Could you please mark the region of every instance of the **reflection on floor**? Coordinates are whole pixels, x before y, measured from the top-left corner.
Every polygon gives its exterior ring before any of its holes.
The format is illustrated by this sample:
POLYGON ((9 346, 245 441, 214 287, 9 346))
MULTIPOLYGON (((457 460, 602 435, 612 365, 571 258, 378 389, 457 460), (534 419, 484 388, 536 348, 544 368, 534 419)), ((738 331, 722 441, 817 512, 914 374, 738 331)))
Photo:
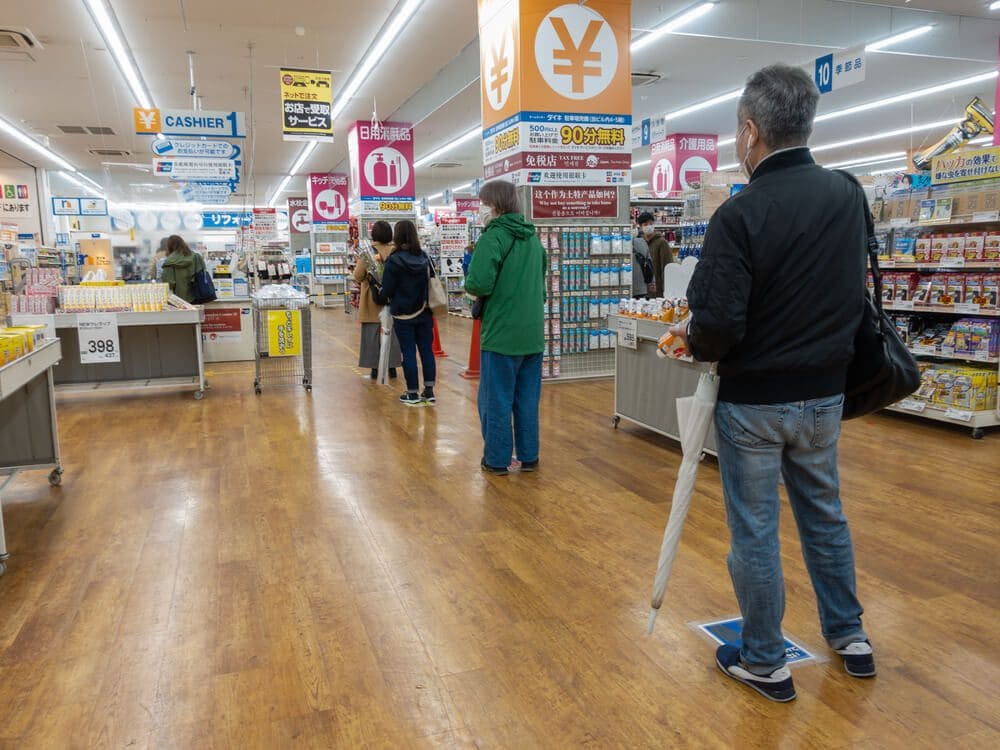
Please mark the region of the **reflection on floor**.
MULTIPOLYGON (((773 705, 717 674, 710 645, 688 625, 737 613, 725 566, 727 544, 717 467, 705 462, 667 598, 654 636, 644 634, 650 587, 679 454, 670 442, 636 428, 611 429, 613 383, 597 381, 544 386, 541 472, 500 478, 482 475, 474 385, 457 377, 468 352, 468 322, 451 319, 442 325, 445 350, 436 408, 406 409, 397 403, 398 388, 372 385, 355 366, 359 328, 340 310, 315 310, 315 389, 275 388, 254 396, 251 365, 211 365, 212 390, 201 403, 184 394, 60 399, 60 415, 66 470, 63 488, 50 490, 43 474, 24 474, 6 492, 4 507, 12 561, 0 588, 0 748, 354 748, 975 747, 1000 746, 1000 687, 998 558, 1000 433, 975 442, 964 432, 886 415, 846 425, 841 451, 844 492, 854 531, 866 622, 878 649, 879 678, 852 681, 834 660, 796 668, 797 703, 773 705)), ((785 513, 783 536, 788 595, 786 629, 827 659, 791 517, 785 513)))

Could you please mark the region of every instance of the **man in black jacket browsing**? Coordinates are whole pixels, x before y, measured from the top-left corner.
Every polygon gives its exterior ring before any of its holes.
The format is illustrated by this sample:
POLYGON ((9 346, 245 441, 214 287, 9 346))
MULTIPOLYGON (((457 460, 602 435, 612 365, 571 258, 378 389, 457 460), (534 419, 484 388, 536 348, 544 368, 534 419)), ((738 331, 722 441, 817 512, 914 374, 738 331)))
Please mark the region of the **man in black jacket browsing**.
POLYGON ((845 176, 816 165, 807 146, 820 95, 803 69, 778 64, 755 73, 748 81, 738 107, 737 155, 751 180, 746 188, 720 207, 710 222, 701 259, 687 290, 692 319, 672 330, 685 338, 696 360, 717 362, 721 381, 715 417, 720 469, 731 536, 729 568, 743 618, 742 647, 720 646, 716 660, 721 671, 775 701, 789 701, 796 697, 791 675, 786 666, 781 625, 784 612, 784 591, 779 544, 779 478, 783 476, 799 531, 805 560, 816 592, 824 636, 854 677, 875 675, 873 651, 861 624, 862 608, 857 598, 852 540, 839 495, 837 449, 847 371, 863 312, 866 235, 863 189, 845 176))

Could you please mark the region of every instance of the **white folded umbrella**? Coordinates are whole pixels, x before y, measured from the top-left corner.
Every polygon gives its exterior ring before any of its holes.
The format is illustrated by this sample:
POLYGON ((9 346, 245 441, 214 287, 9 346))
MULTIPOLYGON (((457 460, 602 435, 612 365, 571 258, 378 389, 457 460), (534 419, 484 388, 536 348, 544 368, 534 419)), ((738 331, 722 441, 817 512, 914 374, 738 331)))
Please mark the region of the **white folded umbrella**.
POLYGON ((388 304, 382 308, 379 316, 381 327, 381 333, 379 359, 378 367, 377 382, 381 384, 386 384, 388 375, 388 364, 390 356, 391 340, 393 321, 388 304))
POLYGON ((646 632, 652 633, 656 617, 662 604, 684 524, 692 498, 699 464, 703 455, 705 441, 713 419, 718 396, 719 379, 714 363, 709 371, 701 374, 695 395, 676 399, 683 458, 675 485, 669 518, 664 534, 651 600, 651 609, 646 632))

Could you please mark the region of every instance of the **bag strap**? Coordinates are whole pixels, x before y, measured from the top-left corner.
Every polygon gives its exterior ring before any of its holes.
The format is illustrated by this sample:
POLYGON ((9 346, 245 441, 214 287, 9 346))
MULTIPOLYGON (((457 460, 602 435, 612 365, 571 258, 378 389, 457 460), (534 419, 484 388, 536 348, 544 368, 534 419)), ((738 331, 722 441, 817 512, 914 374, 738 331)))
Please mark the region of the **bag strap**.
POLYGON ((867 235, 866 248, 869 266, 872 274, 874 285, 874 304, 878 313, 877 317, 880 330, 882 329, 884 312, 883 306, 882 279, 878 258, 879 250, 879 243, 876 235, 873 216, 862 185, 853 174, 842 170, 833 170, 844 176, 850 181, 855 184, 862 193, 864 215, 867 235))

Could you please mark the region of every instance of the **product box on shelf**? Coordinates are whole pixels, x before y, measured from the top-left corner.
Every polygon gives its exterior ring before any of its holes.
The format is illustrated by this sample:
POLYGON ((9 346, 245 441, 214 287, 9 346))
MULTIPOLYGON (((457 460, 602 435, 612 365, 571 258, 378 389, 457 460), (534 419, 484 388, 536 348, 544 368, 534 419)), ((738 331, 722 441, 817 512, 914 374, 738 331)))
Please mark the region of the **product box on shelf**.
POLYGON ((922 374, 921 385, 917 392, 916 397, 927 401, 941 408, 955 408, 973 411, 995 410, 997 406, 997 369, 949 364, 935 364, 926 368, 922 374))
POLYGON ((1000 274, 987 274, 982 277, 982 301, 980 304, 983 309, 995 310, 1000 308, 1000 274))
POLYGON ((951 299, 948 294, 948 286, 947 279, 941 274, 933 276, 930 280, 930 291, 928 300, 928 304, 935 305, 944 305, 953 304, 954 300, 951 299))
MULTIPOLYGON (((920 278, 919 274, 896 273, 893 278, 894 288, 893 300, 897 301, 905 301, 913 299, 913 293, 920 278)), ((887 284, 887 280, 883 280, 883 286, 887 284)))
POLYGON ((965 275, 958 273, 941 274, 945 277, 946 286, 945 287, 947 300, 942 299, 942 304, 951 304, 960 303, 964 300, 965 294, 965 275))
POLYGON ((985 243, 983 253, 983 261, 1000 261, 1000 233, 992 232, 986 235, 985 243))
POLYGON ((974 233, 966 235, 965 240, 964 255, 966 262, 977 262, 985 260, 985 253, 986 233, 974 233))
POLYGON ((960 356, 979 357, 990 359, 997 357, 1000 346, 1000 321, 974 318, 963 318, 953 324, 941 345, 942 351, 948 351, 960 356))
POLYGON ((939 263, 945 257, 947 245, 947 239, 944 235, 938 234, 931 237, 931 247, 930 262, 939 263))
POLYGON ((941 261, 964 261, 965 257, 965 239, 964 235, 958 234, 950 234, 945 237, 945 250, 941 261))
POLYGON ((914 262, 923 263, 927 263, 931 262, 932 254, 932 237, 929 235, 920 236, 915 242, 914 249, 914 262))
POLYGON ((23 356, 26 352, 23 336, 12 333, 9 334, 0 329, 0 366, 6 365, 23 356))
POLYGON ((913 299, 916 304, 921 304, 925 305, 930 304, 933 278, 929 276, 922 276, 919 280, 913 294, 913 299))

